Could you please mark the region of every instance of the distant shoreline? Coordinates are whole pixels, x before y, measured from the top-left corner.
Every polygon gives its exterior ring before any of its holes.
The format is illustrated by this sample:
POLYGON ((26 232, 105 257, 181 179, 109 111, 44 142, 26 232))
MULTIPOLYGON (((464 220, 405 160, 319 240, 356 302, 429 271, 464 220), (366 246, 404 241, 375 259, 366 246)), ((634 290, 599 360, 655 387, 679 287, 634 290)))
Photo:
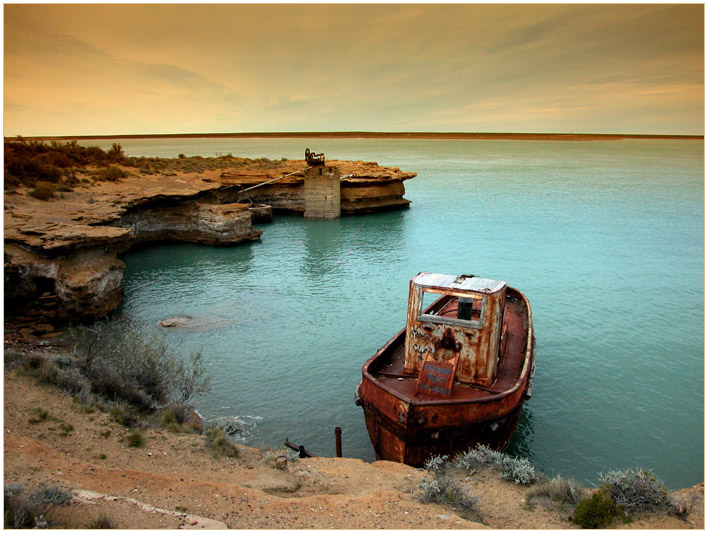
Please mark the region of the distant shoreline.
POLYGON ((704 135, 672 135, 626 134, 526 133, 475 133, 453 132, 250 132, 246 133, 191 133, 169 134, 134 134, 100 135, 50 136, 23 136, 5 137, 5 141, 13 141, 19 138, 28 141, 110 140, 121 139, 154 139, 219 138, 340 138, 389 139, 413 139, 446 140, 452 139, 467 140, 491 140, 564 141, 601 141, 631 139, 675 140, 704 140, 704 135))

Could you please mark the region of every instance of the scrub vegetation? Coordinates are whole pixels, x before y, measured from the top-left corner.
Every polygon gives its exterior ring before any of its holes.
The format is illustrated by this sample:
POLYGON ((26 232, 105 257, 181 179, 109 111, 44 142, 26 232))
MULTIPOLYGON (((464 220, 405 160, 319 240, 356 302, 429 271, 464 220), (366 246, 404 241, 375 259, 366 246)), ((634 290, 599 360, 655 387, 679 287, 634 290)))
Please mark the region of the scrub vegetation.
MULTIPOLYGON (((135 428, 145 424, 163 425, 172 431, 193 432, 199 429, 200 423, 189 401, 210 389, 210 376, 206 374, 201 352, 196 351, 184 356, 168 344, 164 336, 148 333, 131 324, 119 326, 105 322, 97 322, 90 326, 79 326, 70 330, 68 337, 72 349, 71 354, 56 354, 46 351, 23 352, 12 348, 5 349, 5 365, 21 373, 35 377, 38 381, 55 386, 72 396, 87 414, 98 409, 109 413, 113 421, 126 427, 135 428)), ((53 417, 45 410, 38 407, 30 413, 29 424, 37 424, 47 422, 58 424, 57 429, 67 436, 74 428, 53 417)))
POLYGON ((668 514, 684 519, 690 511, 690 504, 675 501, 664 484, 650 471, 638 468, 634 470, 613 471, 599 475, 599 479, 602 484, 598 490, 589 497, 583 499, 576 505, 573 522, 584 528, 604 528, 609 527, 616 521, 621 519, 629 523, 642 514, 668 514))
POLYGON ((454 458, 453 464, 457 468, 462 469, 471 474, 481 469, 486 468, 492 469, 499 472, 499 478, 519 484, 528 485, 540 479, 533 466, 528 459, 512 457, 504 453, 493 450, 484 445, 480 445, 454 458))
POLYGON ((216 426, 212 426, 206 429, 205 435, 207 440, 207 446, 215 456, 238 457, 239 451, 236 445, 228 439, 222 428, 216 426))
POLYGON ((500 479, 516 484, 528 486, 525 501, 530 509, 537 501, 564 513, 572 509, 572 522, 586 529, 606 528, 621 520, 628 523, 643 514, 669 514, 683 519, 691 512, 692 502, 678 502, 673 499, 665 485, 649 471, 640 469, 608 472, 599 476, 601 486, 590 494, 574 481, 557 476, 551 479, 536 470, 527 459, 513 457, 482 445, 478 446, 454 457, 440 456, 430 458, 424 466, 428 474, 419 485, 421 501, 447 504, 460 511, 471 512, 475 507, 476 498, 466 493, 464 487, 457 481, 485 470, 496 472, 500 479))
POLYGON ((275 168, 287 159, 271 160, 266 158, 248 159, 235 157, 231 154, 218 154, 214 157, 188 156, 181 154, 177 158, 135 157, 126 156, 121 145, 115 142, 110 149, 104 150, 96 146, 82 146, 75 141, 46 143, 37 141, 27 141, 20 138, 4 143, 4 183, 7 190, 22 186, 32 188, 31 195, 39 200, 49 200, 59 192, 68 192, 79 186, 89 186, 97 181, 117 182, 131 175, 149 175, 161 173, 199 173, 211 170, 246 167, 261 170, 275 168))
POLYGON ((533 506, 536 501, 546 501, 555 504, 561 508, 568 506, 575 506, 583 498, 583 488, 575 482, 558 475, 551 479, 540 481, 531 486, 527 492, 526 501, 529 506, 533 506))
POLYGON ((450 506, 464 518, 478 522, 483 523, 483 518, 477 507, 478 498, 475 496, 471 496, 461 484, 448 475, 443 475, 436 477, 423 479, 420 484, 421 493, 419 498, 422 503, 436 503, 450 506))
POLYGON ((72 498, 72 493, 53 486, 41 488, 31 493, 26 493, 22 484, 13 483, 4 486, 4 527, 12 529, 44 529, 56 526, 51 519, 51 512, 54 508, 66 506, 72 498))

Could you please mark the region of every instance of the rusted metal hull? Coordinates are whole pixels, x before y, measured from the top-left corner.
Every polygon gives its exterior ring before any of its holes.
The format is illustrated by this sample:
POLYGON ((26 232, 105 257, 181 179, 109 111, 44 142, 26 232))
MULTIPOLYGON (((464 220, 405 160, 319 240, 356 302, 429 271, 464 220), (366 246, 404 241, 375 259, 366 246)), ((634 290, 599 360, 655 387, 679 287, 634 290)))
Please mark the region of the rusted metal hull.
POLYGON ((523 403, 527 396, 534 366, 535 344, 530 307, 526 298, 520 291, 509 287, 506 299, 506 311, 509 321, 500 357, 500 368, 497 379, 490 387, 484 387, 455 383, 449 399, 426 399, 415 396, 415 377, 403 372, 403 346, 405 329, 398 333, 365 364, 362 370, 362 381, 357 390, 357 403, 363 407, 367 427, 377 458, 421 467, 429 457, 465 451, 478 444, 484 444, 495 449, 502 449, 509 441, 517 425, 523 403))

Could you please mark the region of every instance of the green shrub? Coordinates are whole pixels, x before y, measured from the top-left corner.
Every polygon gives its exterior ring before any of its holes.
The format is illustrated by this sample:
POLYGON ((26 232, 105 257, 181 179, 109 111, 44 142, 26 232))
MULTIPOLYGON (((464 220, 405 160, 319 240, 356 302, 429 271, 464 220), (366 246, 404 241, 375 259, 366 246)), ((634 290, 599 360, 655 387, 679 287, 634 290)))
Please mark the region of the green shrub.
POLYGON ((597 491, 590 497, 582 499, 576 506, 573 518, 573 522, 585 529, 593 529, 606 528, 612 524, 615 520, 623 517, 624 515, 621 508, 614 502, 608 493, 607 489, 603 487, 597 491))
POLYGON ((112 165, 108 167, 103 169, 99 172, 98 179, 101 181, 106 181, 115 182, 119 181, 124 178, 128 177, 128 173, 124 170, 118 167, 112 165))
POLYGON ((57 189, 57 185, 43 181, 41 181, 36 184, 35 188, 28 194, 33 197, 40 200, 46 201, 54 197, 57 189))
POLYGON ((160 416, 160 425, 172 433, 194 433, 199 431, 200 423, 193 411, 193 410, 183 404, 177 403, 173 403, 161 409, 160 416))
POLYGON ((118 161, 118 162, 122 161, 125 157, 122 147, 119 143, 113 143, 111 147, 107 152, 108 158, 113 161, 118 161))
POLYGON ((609 495, 616 504, 620 505, 627 514, 634 514, 640 512, 662 513, 675 511, 676 506, 664 484, 654 476, 652 471, 637 469, 636 470, 614 471, 599 475, 607 490, 609 495))
POLYGON ((145 437, 141 432, 137 431, 131 431, 126 438, 127 444, 130 447, 143 447, 145 443, 145 437))
POLYGON ((239 457, 239 449, 225 434, 222 428, 216 426, 212 426, 206 429, 205 435, 207 442, 207 447, 212 450, 214 456, 239 457))
POLYGON ((110 419, 119 424, 126 427, 131 427, 137 424, 139 419, 137 414, 132 406, 124 402, 119 402, 114 405, 109 414, 110 419))
POLYGON ((95 146, 81 146, 75 141, 64 143, 58 143, 26 142, 22 140, 5 142, 4 159, 4 180, 7 185, 14 186, 22 184, 32 188, 38 180, 56 183, 60 182, 62 178, 62 169, 68 169, 72 167, 90 165, 105 166, 111 163, 124 164, 130 159, 125 157, 119 144, 115 143, 107 152, 95 146))
POLYGON ((42 159, 46 164, 55 167, 64 168, 68 168, 74 166, 74 162, 65 154, 60 151, 50 151, 43 154, 42 159))
POLYGON ((61 437, 65 437, 69 435, 74 429, 73 425, 69 423, 59 420, 59 425, 58 429, 62 430, 61 431, 60 435, 61 437))
POLYGON ((36 177, 40 182, 46 182, 57 183, 61 181, 63 175, 60 169, 55 166, 51 164, 44 164, 40 163, 37 168, 35 172, 36 177))
POLYGON ((49 418, 49 412, 39 407, 30 408, 30 412, 33 416, 28 421, 30 424, 35 425, 45 421, 49 418))

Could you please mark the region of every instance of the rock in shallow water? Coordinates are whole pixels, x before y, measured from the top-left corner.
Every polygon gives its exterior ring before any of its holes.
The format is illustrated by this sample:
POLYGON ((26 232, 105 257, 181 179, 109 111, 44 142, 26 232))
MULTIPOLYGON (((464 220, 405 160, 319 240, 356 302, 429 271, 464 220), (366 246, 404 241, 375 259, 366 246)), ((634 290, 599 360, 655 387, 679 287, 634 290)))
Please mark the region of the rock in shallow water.
POLYGON ((189 327, 192 322, 193 322, 193 318, 189 316, 183 317, 172 317, 162 320, 159 325, 166 328, 171 327, 189 327))

